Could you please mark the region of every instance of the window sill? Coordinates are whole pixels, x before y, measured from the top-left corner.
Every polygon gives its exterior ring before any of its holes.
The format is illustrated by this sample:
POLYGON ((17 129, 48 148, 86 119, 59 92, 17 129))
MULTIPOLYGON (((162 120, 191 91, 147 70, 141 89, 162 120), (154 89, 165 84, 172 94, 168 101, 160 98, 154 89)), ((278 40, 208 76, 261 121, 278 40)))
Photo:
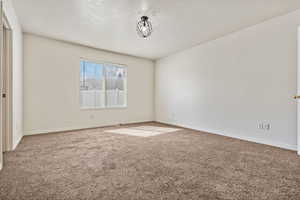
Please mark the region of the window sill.
POLYGON ((103 110, 118 109, 125 109, 128 107, 126 106, 115 106, 111 107, 81 107, 80 110, 103 110))

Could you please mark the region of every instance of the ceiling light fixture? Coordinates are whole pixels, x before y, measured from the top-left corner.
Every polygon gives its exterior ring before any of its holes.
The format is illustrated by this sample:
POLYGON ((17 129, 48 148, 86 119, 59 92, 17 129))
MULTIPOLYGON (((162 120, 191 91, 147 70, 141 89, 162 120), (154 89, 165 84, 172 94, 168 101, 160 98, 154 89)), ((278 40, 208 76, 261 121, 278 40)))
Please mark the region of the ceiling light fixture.
POLYGON ((152 25, 147 16, 142 16, 141 19, 142 20, 137 23, 137 31, 139 35, 143 38, 146 38, 151 35, 152 31, 152 25))

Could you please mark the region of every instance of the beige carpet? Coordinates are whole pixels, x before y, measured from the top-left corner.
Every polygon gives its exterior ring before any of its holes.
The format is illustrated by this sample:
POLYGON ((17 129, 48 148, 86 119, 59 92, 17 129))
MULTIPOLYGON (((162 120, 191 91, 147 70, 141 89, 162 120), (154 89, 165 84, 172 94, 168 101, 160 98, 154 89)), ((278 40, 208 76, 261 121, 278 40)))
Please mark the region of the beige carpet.
MULTIPOLYGON (((149 137, 140 137, 107 132, 105 131, 119 128, 104 128, 24 137, 20 145, 15 152, 4 153, 5 167, 0 173, 0 200, 19 200, 88 200, 92 199, 103 200, 199 200, 231 199, 236 200, 300 200, 300 159, 294 152, 272 147, 185 129, 149 137)), ((152 123, 132 126, 164 126, 152 123)))

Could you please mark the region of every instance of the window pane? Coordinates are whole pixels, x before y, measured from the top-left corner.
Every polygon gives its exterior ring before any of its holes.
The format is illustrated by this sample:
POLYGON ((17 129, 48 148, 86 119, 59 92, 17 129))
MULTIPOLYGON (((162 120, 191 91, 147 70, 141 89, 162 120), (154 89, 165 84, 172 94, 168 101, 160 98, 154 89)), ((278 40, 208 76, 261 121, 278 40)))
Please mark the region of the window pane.
POLYGON ((113 107, 126 106, 126 92, 127 94, 126 87, 126 68, 124 67, 115 66, 111 65, 107 65, 105 68, 106 76, 106 83, 105 87, 106 91, 106 103, 107 107, 113 107))
POLYGON ((104 67, 100 64, 85 61, 81 61, 80 66, 80 82, 81 80, 80 89, 80 93, 81 107, 86 108, 100 107, 104 107, 105 105, 105 95, 103 90, 104 88, 104 78, 103 69, 104 67))
POLYGON ((99 64, 97 64, 89 62, 85 62, 85 72, 84 76, 85 83, 84 81, 85 89, 88 90, 100 90, 104 87, 102 87, 103 73, 103 67, 99 64))

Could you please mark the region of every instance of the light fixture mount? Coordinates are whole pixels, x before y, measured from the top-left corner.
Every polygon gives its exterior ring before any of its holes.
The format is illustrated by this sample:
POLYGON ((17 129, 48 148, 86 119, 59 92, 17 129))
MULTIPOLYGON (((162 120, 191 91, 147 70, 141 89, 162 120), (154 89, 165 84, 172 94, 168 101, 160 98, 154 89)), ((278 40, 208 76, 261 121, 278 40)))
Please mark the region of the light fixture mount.
POLYGON ((137 32, 142 38, 146 38, 150 36, 152 32, 153 31, 151 22, 149 21, 149 17, 147 16, 142 16, 140 21, 137 24, 137 32))

